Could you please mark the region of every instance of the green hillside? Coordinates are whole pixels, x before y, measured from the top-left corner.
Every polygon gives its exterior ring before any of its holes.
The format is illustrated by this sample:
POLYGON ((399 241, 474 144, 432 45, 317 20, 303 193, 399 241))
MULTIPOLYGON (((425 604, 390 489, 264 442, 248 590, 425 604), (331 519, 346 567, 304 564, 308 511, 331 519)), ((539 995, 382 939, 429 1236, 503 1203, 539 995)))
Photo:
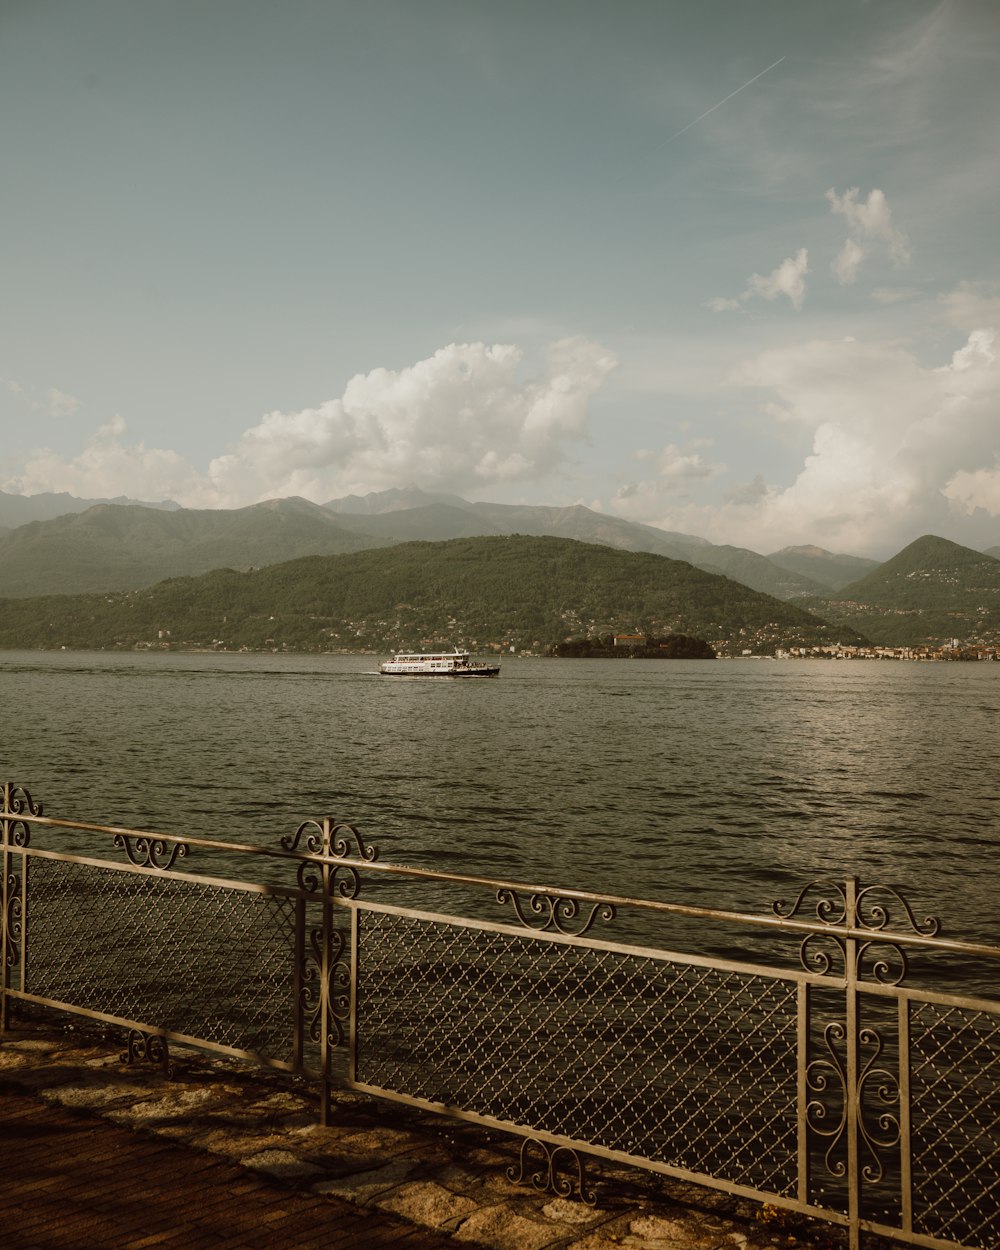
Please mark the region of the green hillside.
POLYGON ((788 571, 809 579, 827 590, 838 590, 844 586, 865 576, 880 566, 878 561, 856 556, 833 553, 813 545, 787 547, 769 554, 767 558, 770 562, 788 571))
POLYGON ((968 643, 995 645, 1000 641, 1000 560, 934 535, 923 536, 863 578, 841 588, 836 595, 813 600, 812 605, 825 619, 841 621, 864 633, 875 642, 890 645, 937 643, 953 638, 968 643))
POLYGON ((6 596, 19 597, 53 592, 71 594, 132 589, 153 584, 165 578, 203 573, 222 566, 247 567, 279 562, 309 554, 331 554, 378 546, 388 541, 376 535, 361 535, 319 506, 295 498, 272 501, 234 510, 209 509, 164 511, 136 505, 101 504, 84 511, 23 525, 0 538, 0 583, 6 596))
POLYGON ((309 557, 242 573, 222 569, 197 578, 172 579, 150 588, 123 593, 0 601, 0 647, 130 647, 148 645, 258 648, 379 650, 426 645, 504 646, 537 651, 568 638, 601 636, 608 633, 683 634, 705 639, 722 652, 772 653, 776 646, 854 640, 854 630, 832 629, 810 613, 679 561, 555 538, 515 536, 407 544, 340 556, 309 557))

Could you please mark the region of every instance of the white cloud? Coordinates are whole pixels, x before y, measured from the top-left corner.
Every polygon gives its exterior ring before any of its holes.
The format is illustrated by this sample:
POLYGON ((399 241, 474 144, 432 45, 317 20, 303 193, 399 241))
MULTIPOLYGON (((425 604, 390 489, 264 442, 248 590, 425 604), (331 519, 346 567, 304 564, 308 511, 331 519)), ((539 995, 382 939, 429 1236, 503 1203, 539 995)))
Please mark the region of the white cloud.
POLYGON ((75 396, 52 386, 41 396, 35 386, 22 384, 14 379, 0 378, 0 384, 17 400, 30 411, 41 412, 53 417, 71 416, 78 410, 81 401, 75 396))
POLYGON ((842 285, 855 282, 862 260, 875 248, 885 249, 896 267, 908 265, 910 258, 910 246, 906 235, 893 225, 891 211, 884 193, 876 187, 870 191, 867 201, 859 202, 860 188, 852 187, 839 197, 832 187, 826 194, 833 212, 844 217, 850 234, 832 266, 834 275, 842 285))
POLYGON ((171 498, 185 501, 191 506, 210 506, 214 501, 211 483, 174 451, 147 447, 142 443, 127 445, 127 425, 123 418, 117 416, 96 431, 82 452, 69 460, 48 449, 39 449, 30 454, 21 471, 2 483, 2 489, 24 494, 64 491, 85 498, 126 497, 156 501, 171 498))
POLYGON ((945 488, 945 494, 956 508, 970 515, 980 508, 992 516, 1000 516, 1000 458, 991 467, 972 471, 960 470, 954 474, 945 488))
POLYGON ((627 504, 615 503, 615 510, 646 522, 767 551, 792 543, 812 542, 830 549, 885 556, 923 532, 946 532, 970 545, 990 545, 1000 538, 1000 357, 994 330, 978 330, 941 367, 928 367, 899 346, 819 340, 764 352, 744 363, 733 381, 764 392, 763 412, 773 419, 797 424, 811 431, 812 447, 793 482, 782 488, 757 480, 717 506, 690 503, 672 506, 661 492, 638 483, 627 504), (643 515, 639 503, 651 505, 643 515))
POLYGON ((964 331, 969 332, 985 325, 1000 327, 1000 287, 994 284, 963 281, 954 290, 941 297, 946 319, 951 323, 964 331))
POLYGON ((808 250, 801 247, 794 257, 786 258, 768 275, 752 274, 742 295, 738 298, 716 297, 708 301, 706 306, 717 312, 735 310, 754 297, 772 300, 780 296, 786 296, 796 310, 801 310, 805 295, 805 276, 808 272, 808 250))
POLYGON ((79 399, 52 386, 47 393, 47 408, 49 415, 56 417, 72 415, 76 412, 80 405, 79 399))
POLYGON ((641 449, 635 453, 636 460, 654 465, 659 481, 674 488, 688 481, 710 479, 725 471, 725 466, 708 460, 698 451, 690 447, 683 449, 671 442, 657 451, 649 449, 641 449))
POLYGON ((787 258, 765 278, 755 273, 751 277, 743 298, 747 300, 752 294, 770 300, 782 295, 786 296, 797 310, 801 309, 805 293, 804 277, 808 270, 808 253, 806 248, 800 248, 794 258, 787 258))
POLYGON ((653 470, 654 476, 620 486, 615 495, 611 510, 624 517, 640 521, 659 514, 668 500, 686 496, 692 486, 714 479, 726 471, 726 465, 707 459, 698 448, 706 445, 706 440, 694 440, 683 448, 672 442, 657 450, 644 448, 635 453, 635 459, 653 470))
POLYGON ((298 412, 271 412, 243 433, 233 450, 212 460, 204 474, 172 451, 128 443, 126 423, 119 417, 97 431, 81 455, 68 460, 47 449, 33 452, 22 469, 5 487, 27 493, 59 489, 87 497, 125 495, 153 499, 169 497, 189 506, 237 506, 274 496, 301 495, 319 502, 339 494, 376 490, 411 481, 427 489, 474 490, 492 484, 536 479, 558 468, 574 445, 587 441, 589 402, 617 362, 610 352, 580 337, 552 342, 537 377, 522 379, 520 350, 510 345, 453 344, 414 365, 396 371, 381 369, 351 378, 342 396, 298 412))
POLYGON ((300 494, 319 500, 335 494, 382 489, 408 480, 428 489, 467 490, 493 483, 532 480, 552 471, 565 457, 571 444, 587 439, 589 402, 617 361, 610 352, 582 338, 568 338, 551 344, 540 376, 522 381, 520 350, 511 345, 451 344, 427 359, 397 371, 378 369, 351 379, 341 397, 296 413, 273 412, 244 433, 233 452, 213 460, 208 471, 223 498, 300 494))
POLYGON ((845 285, 851 284, 856 281, 859 268, 864 255, 863 249, 852 239, 847 239, 832 266, 834 274, 840 284, 845 285))

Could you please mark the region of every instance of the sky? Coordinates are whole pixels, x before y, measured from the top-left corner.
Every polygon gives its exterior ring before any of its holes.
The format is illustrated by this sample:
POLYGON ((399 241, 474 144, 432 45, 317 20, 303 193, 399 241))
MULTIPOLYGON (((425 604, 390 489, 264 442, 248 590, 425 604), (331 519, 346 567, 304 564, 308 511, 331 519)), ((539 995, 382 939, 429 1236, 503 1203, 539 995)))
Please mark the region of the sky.
POLYGON ((926 532, 982 549, 1000 540, 1000 3, 976 0, 363 0, 0 0, 0 490, 24 495, 50 491, 228 508, 295 494, 316 502, 410 485, 495 502, 587 506, 616 516, 767 553, 798 543, 883 559, 926 532))

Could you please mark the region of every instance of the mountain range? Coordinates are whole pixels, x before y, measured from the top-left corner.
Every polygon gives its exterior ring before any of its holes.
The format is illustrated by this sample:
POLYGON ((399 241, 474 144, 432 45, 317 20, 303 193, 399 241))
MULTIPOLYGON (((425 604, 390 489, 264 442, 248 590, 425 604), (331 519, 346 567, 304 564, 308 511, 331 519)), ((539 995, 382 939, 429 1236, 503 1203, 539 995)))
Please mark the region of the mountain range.
POLYGON ((174 504, 152 505, 131 501, 88 501, 65 495, 21 497, 0 493, 0 525, 28 514, 34 518, 0 532, 0 591, 7 600, 43 595, 131 592, 173 578, 197 576, 221 568, 246 571, 311 556, 346 555, 411 543, 511 536, 550 537, 682 561, 707 574, 721 576, 761 594, 792 603, 842 627, 845 637, 856 633, 888 646, 938 642, 952 638, 995 645, 1000 641, 999 547, 980 553, 929 534, 884 563, 810 546, 793 546, 764 556, 744 548, 713 544, 702 538, 610 517, 579 505, 559 507, 473 503, 454 495, 432 494, 411 487, 315 503, 297 498, 273 500, 239 509, 186 510, 174 504))
POLYGON ((876 566, 876 562, 824 552, 819 548, 790 548, 767 557, 744 548, 713 544, 699 537, 629 522, 579 505, 560 507, 472 503, 454 495, 434 495, 412 487, 329 501, 321 506, 298 498, 275 500, 235 510, 188 510, 169 503, 157 508, 131 501, 75 501, 64 495, 34 496, 27 500, 0 492, 0 525, 31 511, 32 520, 0 532, 0 585, 7 597, 139 588, 170 576, 193 575, 219 567, 250 568, 310 554, 336 554, 411 541, 517 534, 560 537, 685 560, 705 571, 725 575, 756 590, 786 600, 829 592, 876 566))

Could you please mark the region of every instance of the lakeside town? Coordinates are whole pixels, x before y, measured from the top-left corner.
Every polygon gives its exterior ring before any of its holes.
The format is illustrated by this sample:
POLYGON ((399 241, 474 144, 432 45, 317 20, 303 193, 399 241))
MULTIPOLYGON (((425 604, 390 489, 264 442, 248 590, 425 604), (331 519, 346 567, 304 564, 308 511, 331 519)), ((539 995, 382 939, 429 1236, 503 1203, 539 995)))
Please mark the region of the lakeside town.
MULTIPOLYGON (((943 645, 903 646, 899 647, 869 645, 861 646, 836 644, 824 646, 778 648, 774 654, 777 659, 893 660, 902 661, 995 661, 1000 659, 1000 647, 975 644, 968 645, 955 638, 943 645)), ((751 652, 743 651, 743 657, 749 656, 751 652)))

